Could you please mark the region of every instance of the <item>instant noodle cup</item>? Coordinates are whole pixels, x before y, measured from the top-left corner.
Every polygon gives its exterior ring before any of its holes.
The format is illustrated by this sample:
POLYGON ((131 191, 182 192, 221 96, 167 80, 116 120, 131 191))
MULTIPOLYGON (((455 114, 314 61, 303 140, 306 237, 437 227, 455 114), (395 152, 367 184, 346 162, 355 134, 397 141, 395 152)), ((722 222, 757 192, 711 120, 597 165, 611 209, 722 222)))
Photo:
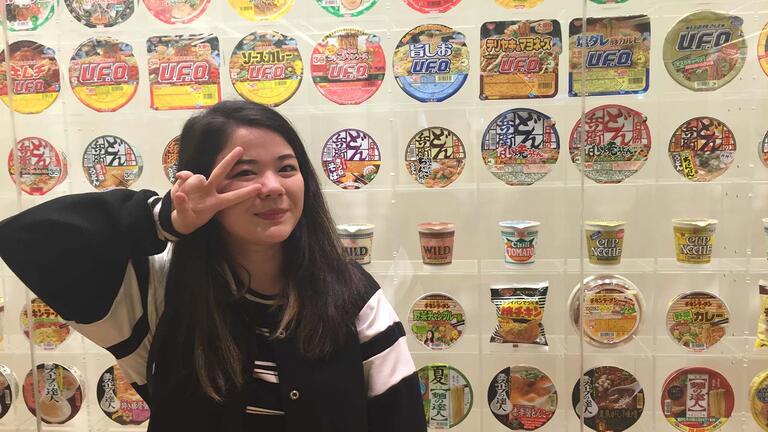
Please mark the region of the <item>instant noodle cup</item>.
POLYGON ((330 136, 323 146, 321 155, 323 170, 329 180, 341 188, 349 190, 360 189, 373 181, 378 174, 381 162, 381 155, 380 148, 374 138, 366 132, 358 129, 348 128, 336 132, 330 136))
POLYGON ((768 431, 768 370, 765 370, 755 376, 750 385, 749 396, 750 411, 754 420, 763 431, 768 431))
POLYGON ((490 343, 510 343, 517 344, 548 345, 543 322, 544 312, 548 290, 548 282, 539 282, 541 283, 523 284, 495 285, 490 288, 492 302, 496 308, 497 324, 490 338, 490 343))
POLYGON ((670 336, 678 344, 692 351, 697 352, 705 351, 720 341, 726 334, 730 316, 728 308, 724 301, 714 294, 701 291, 695 291, 682 294, 672 300, 667 310, 666 319, 666 325, 670 336))
POLYGON ((506 264, 527 264, 535 262, 535 250, 537 242, 540 222, 523 220, 521 221, 503 221, 498 223, 501 228, 502 238, 504 242, 504 255, 506 264))
POLYGON ((35 31, 40 28, 52 18, 58 5, 58 0, 5 0, 4 4, 6 11, 5 16, 9 31, 13 32, 24 31, 35 31))
POLYGON ((631 372, 615 366, 600 366, 588 370, 583 374, 582 378, 576 381, 572 393, 572 405, 578 417, 584 417, 584 424, 591 429, 600 432, 621 432, 629 429, 639 420, 643 413, 646 399, 642 385, 631 372))
POLYGON ((436 351, 446 350, 455 344, 461 337, 465 328, 465 319, 466 315, 462 306, 457 300, 445 294, 439 293, 431 293, 422 296, 411 306, 408 320, 411 331, 420 343, 431 350, 436 351))
POLYGON ((405 153, 405 165, 406 169, 413 179, 427 188, 440 188, 447 187, 459 178, 466 164, 466 155, 465 148, 459 136, 447 128, 436 126, 423 129, 416 133, 408 142, 405 153))
POLYGON ((84 151, 82 165, 84 173, 91 186, 98 190, 106 190, 114 188, 128 188, 139 179, 143 170, 143 160, 138 151, 123 139, 113 135, 104 135, 96 138, 87 145, 84 151))
POLYGON ((758 58, 761 68, 766 75, 768 75, 768 24, 766 24, 760 34, 758 44, 758 58))
POLYGON ((403 0, 406 4, 414 10, 424 14, 434 14, 445 13, 460 3, 463 0, 403 0))
POLYGON ((620 264, 623 248, 625 221, 586 221, 584 225, 588 250, 589 262, 596 265, 615 265, 620 264))
POLYGON ((30 302, 29 308, 25 306, 21 310, 20 317, 21 327, 24 334, 34 345, 45 350, 54 350, 68 339, 71 333, 71 329, 68 323, 63 318, 40 299, 34 297, 30 302))
POLYGON ((532 8, 538 5, 545 0, 494 0, 496 4, 497 4, 507 9, 513 9, 518 10, 523 9, 532 8))
POLYGON ((127 43, 108 37, 93 37, 80 44, 70 59, 69 72, 69 79, 73 92, 80 102, 97 112, 114 112, 126 105, 134 96, 137 90, 139 79, 139 68, 131 45, 127 43))
POLYGON ((163 172, 166 178, 173 184, 176 180, 176 175, 178 171, 178 157, 180 140, 181 136, 177 135, 168 142, 165 147, 162 154, 162 160, 163 172))
POLYGON ((239 16, 252 21, 272 21, 277 20, 290 11, 294 5, 295 0, 228 0, 228 3, 239 16))
POLYGON ((337 232, 339 236, 346 255, 347 257, 356 261, 360 264, 368 264, 371 262, 372 250, 372 245, 374 230, 374 225, 370 224, 341 224, 337 226, 337 232))
POLYGON ((63 153, 46 140, 38 137, 25 137, 18 141, 16 147, 16 156, 13 149, 9 152, 8 161, 8 172, 14 182, 18 184, 22 192, 33 196, 44 195, 63 182, 67 174, 67 161, 63 153), (16 166, 17 161, 19 166, 17 177, 16 166))
POLYGON ((599 275, 586 278, 583 283, 576 286, 572 292, 568 301, 571 321, 575 330, 579 332, 579 324, 583 329, 583 334, 586 341, 591 344, 598 347, 612 347, 630 341, 637 331, 640 325, 644 308, 644 301, 641 293, 633 283, 624 277, 616 275, 599 275), (582 297, 585 305, 581 307, 582 297))
POLYGON ((135 10, 135 0, 114 0, 106 1, 80 0, 64 0, 64 3, 74 19, 89 28, 106 28, 115 26, 128 20, 133 14, 135 10))
POLYGON ((760 314, 757 327, 757 337, 755 343, 755 348, 768 348, 768 281, 760 279, 758 287, 760 303, 760 314))
POLYGON ((55 56, 55 50, 37 42, 29 40, 18 40, 9 45, 10 55, 5 51, 0 51, 0 100, 15 111, 22 114, 34 114, 39 113, 50 107, 58 97, 61 86, 59 65, 55 56), (7 75, 6 70, 11 72, 11 80, 7 75), (11 107, 10 92, 13 97, 13 102, 11 107), (13 88, 9 90, 8 84, 13 84, 13 88))
POLYGON ((202 16, 210 4, 210 0, 143 0, 146 7, 154 17, 166 24, 185 24, 193 22, 202 16))
POLYGON ((558 402, 558 395, 553 381, 546 373, 532 366, 519 365, 505 368, 496 374, 489 385, 487 399, 489 407, 495 419, 511 430, 535 430, 545 425, 555 414, 558 402))
POLYGON ((721 373, 705 367, 686 367, 673 372, 664 382, 661 393, 661 407, 662 413, 669 423, 678 430, 684 432, 712 432, 718 430, 726 423, 733 413, 735 397, 732 386, 721 373))
POLYGON ((688 180, 696 182, 707 182, 715 179, 726 172, 735 159, 737 144, 733 132, 724 122, 712 117, 696 117, 685 122, 677 128, 670 139, 668 149, 669 157, 674 169, 682 176, 688 180))
POLYGON ((422 258, 424 264, 449 264, 452 262, 455 231, 455 224, 447 222, 425 222, 417 225, 420 239, 422 258))
POLYGON ((15 375, 10 368, 4 365, 0 364, 0 419, 6 416, 9 412, 13 404, 19 396, 19 389, 18 382, 15 375))
POLYGON ((97 386, 97 397, 100 409, 106 416, 116 423, 123 425, 140 425, 150 418, 150 410, 148 404, 139 396, 124 376, 118 365, 113 365, 105 370, 99 378, 97 386))
POLYGON ((23 395, 25 403, 32 415, 36 415, 39 410, 42 421, 48 424, 65 424, 77 415, 83 404, 85 393, 85 388, 82 376, 78 370, 73 367, 54 363, 42 363, 28 373, 24 381, 23 390, 23 395), (39 395, 40 404, 38 407, 35 402, 33 372, 37 374, 37 391, 39 395))
POLYGON ((317 3, 327 12, 337 17, 356 17, 365 13, 375 6, 378 0, 316 0, 317 3))
POLYGON ((448 429, 458 425, 466 418, 472 408, 473 400, 473 392, 469 381, 466 376, 457 369, 446 364, 429 364, 419 369, 417 373, 419 380, 427 426, 431 429, 448 429))
POLYGON ((714 219, 673 219, 673 230, 675 239, 676 257, 677 261, 681 263, 692 264, 707 264, 711 262, 711 258, 715 237, 716 226, 718 221, 714 219))

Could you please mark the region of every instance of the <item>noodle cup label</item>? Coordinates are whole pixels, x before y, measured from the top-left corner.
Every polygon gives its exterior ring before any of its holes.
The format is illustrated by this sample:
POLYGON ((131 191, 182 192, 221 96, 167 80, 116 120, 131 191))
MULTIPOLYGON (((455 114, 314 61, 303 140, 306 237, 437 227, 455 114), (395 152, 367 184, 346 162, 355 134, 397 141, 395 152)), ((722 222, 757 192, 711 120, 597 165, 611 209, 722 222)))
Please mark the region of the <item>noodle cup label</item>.
POLYGON ((414 10, 423 14, 431 14, 444 13, 450 10, 461 2, 463 0, 404 0, 406 4, 414 10))
POLYGON ((490 338, 490 343, 505 343, 539 345, 548 346, 543 320, 549 286, 547 281, 538 283, 528 284, 495 285, 490 288, 491 300, 496 309, 497 324, 490 338))
POLYGON ((590 264, 603 265, 614 265, 620 263, 623 249, 624 233, 624 223, 619 221, 589 221, 585 223, 585 230, 589 259, 590 264))
POLYGON ((611 4, 619 4, 628 2, 630 0, 589 0, 594 3, 602 5, 611 4))
POLYGON ((584 417, 584 422, 587 427, 596 431, 605 431, 620 432, 630 429, 641 417, 644 409, 645 399, 644 389, 632 373, 621 368, 613 366, 600 366, 587 370, 580 379, 575 382, 572 393, 572 404, 578 418, 584 417), (580 400, 583 391, 585 401, 580 400))
POLYGON ((229 64, 230 78, 235 89, 241 97, 249 101, 274 107, 281 105, 293 96, 301 84, 304 68, 297 41, 293 38, 274 31, 251 33, 243 38, 234 49, 229 64))
POLYGON ((747 46, 742 27, 744 21, 741 17, 713 11, 696 11, 684 17, 674 25, 665 38, 663 52, 663 60, 668 73, 678 83, 684 87, 694 91, 713 91, 726 85, 739 74, 745 63, 747 55, 747 46))
POLYGON ((11 32, 24 31, 34 31, 39 29, 53 17, 58 3, 56 0, 6 0, 5 5, 8 28, 11 32))
POLYGON ((360 29, 346 28, 333 31, 325 36, 315 46, 312 54, 311 65, 311 71, 312 79, 318 91, 330 101, 340 105, 354 105, 363 103, 375 94, 383 82, 386 69, 386 60, 379 36, 367 33, 360 29))
POLYGON ((760 33, 758 44, 758 57, 759 63, 764 73, 768 76, 768 23, 760 33))
POLYGON ((419 342, 433 351, 441 351, 450 348, 460 339, 464 331, 466 314, 461 304, 450 296, 440 293, 431 293, 423 296, 414 302, 409 311, 409 328, 419 342))
POLYGON ((17 179, 13 148, 9 153, 8 160, 8 171, 13 181, 17 183, 22 191, 29 195, 45 195, 65 179, 67 171, 67 165, 62 153, 46 140, 38 137, 25 137, 17 142, 16 149, 18 156, 19 170, 17 179))
POLYGON ((512 9, 516 10, 532 8, 540 4, 545 0, 494 0, 496 4, 506 9, 512 9))
POLYGON ((166 178, 173 184, 176 180, 176 175, 178 171, 178 159, 180 139, 180 134, 170 140, 165 147, 162 154, 162 160, 163 172, 166 178))
POLYGON ((122 138, 112 135, 103 135, 92 140, 85 148, 83 156, 83 169, 85 176, 93 187, 100 191, 114 188, 127 188, 140 178, 143 168, 143 162, 139 153, 122 138))
POLYGON ((578 332, 580 323, 587 342, 599 347, 611 347, 631 340, 638 329, 641 321, 642 306, 643 302, 642 295, 635 285, 627 279, 616 275, 601 275, 585 278, 583 285, 576 285, 569 298, 569 308, 571 319, 574 329, 578 332), (584 298, 583 320, 581 316, 582 312, 581 302, 584 298))
POLYGON ((530 185, 541 179, 549 173, 558 160, 560 148, 559 136, 554 120, 542 113, 531 109, 519 108, 507 110, 493 119, 485 129, 481 144, 482 156, 485 167, 498 179, 509 185, 530 185))
POLYGON ((750 385, 749 399, 750 409, 753 418, 759 427, 764 431, 768 431, 768 371, 764 371, 755 376, 750 385))
POLYGON ((727 171, 735 158, 736 148, 735 138, 730 128, 720 120, 710 117, 696 117, 685 122, 676 129, 669 142, 669 154, 670 160, 675 170, 686 179, 696 182, 707 182, 715 179, 727 171))
POLYGON ((583 151, 585 160, 581 162, 582 144, 582 119, 578 120, 571 133, 569 149, 572 161, 584 175, 597 183, 609 184, 622 182, 633 175, 644 166, 651 148, 651 134, 644 114, 622 105, 602 105, 587 112, 583 117, 586 123, 584 133, 585 143, 583 151))
POLYGON ((135 10, 135 2, 132 0, 111 0, 102 2, 90 0, 64 0, 65 5, 75 20, 90 28, 107 28, 115 26, 128 20, 133 14, 135 10))
POLYGON ((5 49, 0 54, 0 98, 10 108, 9 91, 8 83, 12 83, 13 104, 12 109, 20 114, 33 114, 42 112, 53 104, 59 95, 61 85, 59 66, 53 49, 30 40, 20 40, 10 44, 10 64, 6 64, 7 60, 5 49), (10 70, 10 81, 7 74, 5 70, 10 70))
POLYGON ((43 363, 37 365, 34 371, 37 375, 38 390, 40 405, 36 406, 34 384, 32 370, 26 375, 23 387, 23 394, 26 406, 34 417, 39 409, 42 421, 47 424, 65 424, 76 416, 82 406, 85 395, 85 391, 82 376, 76 368, 55 363, 43 363))
POLYGON ((558 394, 552 379, 544 372, 535 367, 519 365, 505 368, 498 372, 489 384, 487 397, 489 407, 496 420, 511 430, 523 430, 530 431, 538 429, 545 425, 555 414, 558 402, 558 394))
POLYGON ((273 21, 280 18, 291 10, 296 0, 228 0, 229 4, 236 13, 240 16, 251 21, 273 21))
POLYGON ((374 230, 374 225, 368 224, 343 224, 337 226, 337 233, 339 237, 346 256, 360 264, 370 264, 372 256, 372 246, 374 230))
POLYGON ((372 182, 378 173, 381 162, 381 155, 379 147, 375 140, 367 133, 358 129, 343 129, 333 134, 326 142, 322 150, 322 158, 323 170, 329 180, 343 189, 359 189, 372 182))
POLYGON ((756 349, 768 348, 768 281, 761 279, 758 284, 758 288, 760 309, 760 315, 757 324, 756 339, 754 345, 756 349))
POLYGON ((150 85, 151 109, 158 110, 201 109, 212 106, 221 100, 220 78, 219 74, 220 60, 219 41, 217 37, 209 34, 178 36, 156 36, 148 38, 147 45, 150 85))
POLYGON ((446 222, 426 222, 417 225, 419 233, 422 259, 424 264, 449 264, 452 262, 455 233, 455 228, 454 224, 446 222))
POLYGON ((137 90, 139 79, 139 68, 133 53, 133 47, 129 44, 107 37, 95 37, 87 40, 76 49, 70 60, 69 71, 70 82, 73 91, 78 100, 88 107, 99 112, 114 112, 126 105, 134 96, 137 90))
POLYGON ((469 380, 457 368, 444 364, 430 364, 418 369, 418 375, 427 426, 431 429, 449 429, 461 423, 467 416, 472 408, 473 400, 473 392, 469 380))
POLYGON ((114 365, 106 369, 99 378, 97 385, 97 398, 100 409, 106 416, 116 423, 123 425, 140 425, 150 418, 150 410, 148 405, 136 392, 125 377, 118 366, 114 365))
POLYGON ((587 18, 586 30, 582 19, 578 18, 570 22, 569 96, 579 96, 583 93, 590 96, 601 95, 615 95, 644 93, 648 91, 650 83, 650 67, 651 29, 650 18, 645 15, 603 18, 587 18))
POLYGON ((428 24, 415 27, 402 37, 395 48, 393 67, 396 80, 401 89, 409 96, 420 102, 441 102, 451 97, 464 85, 470 69, 469 52, 464 34, 444 25, 434 24, 428 24))
POLYGON ((356 17, 362 15, 374 7, 378 0, 316 0, 317 3, 327 12, 337 17, 356 17))
POLYGON ((687 367, 675 371, 668 377, 663 385, 661 393, 661 405, 662 413, 670 424, 678 430, 685 432, 715 431, 721 428, 730 418, 734 408, 734 392, 732 386, 724 376, 718 372, 704 367, 687 367))
POLYGON ((31 311, 25 306, 21 308, 20 316, 21 328, 25 336, 36 346, 45 350, 53 350, 57 348, 67 340, 71 333, 71 329, 68 323, 38 297, 31 300, 31 311), (30 319, 28 311, 32 313, 30 319))
POLYGON ((405 166, 407 171, 415 181, 428 188, 442 188, 451 184, 459 178, 465 166, 466 152, 462 141, 455 133, 445 127, 429 127, 419 131, 409 140, 405 153, 405 166))
POLYGON ((526 264, 535 262, 535 253, 539 230, 540 222, 530 221, 504 221, 499 223, 504 244, 505 258, 505 263, 510 264, 526 264))
POLYGON ((13 404, 17 399, 19 395, 19 388, 17 380, 11 369, 4 365, 0 364, 0 419, 6 416, 9 412, 13 404))
POLYGON ((768 133, 767 131, 759 145, 758 151, 760 160, 767 169, 768 167, 768 133))
POLYGON ((535 21, 496 21, 483 23, 481 30, 480 83, 480 100, 487 100, 541 98, 554 97, 558 92, 558 80, 559 58, 562 51, 562 44, 560 23, 556 20, 539 20, 535 21))
POLYGON ((707 292, 693 292, 680 295, 671 302, 667 310, 666 317, 667 330, 674 341, 680 345, 692 351, 699 352, 707 350, 725 337, 729 322, 730 314, 725 302, 715 295, 707 292))
POLYGON ((673 221, 673 231, 675 239, 676 256, 676 260, 681 263, 694 264, 706 264, 710 263, 715 239, 715 235, 717 220, 711 219, 677 219, 673 221))
POLYGON ((164 23, 169 24, 186 24, 194 21, 201 17, 206 10, 210 3, 210 0, 143 0, 144 4, 153 16, 164 23))

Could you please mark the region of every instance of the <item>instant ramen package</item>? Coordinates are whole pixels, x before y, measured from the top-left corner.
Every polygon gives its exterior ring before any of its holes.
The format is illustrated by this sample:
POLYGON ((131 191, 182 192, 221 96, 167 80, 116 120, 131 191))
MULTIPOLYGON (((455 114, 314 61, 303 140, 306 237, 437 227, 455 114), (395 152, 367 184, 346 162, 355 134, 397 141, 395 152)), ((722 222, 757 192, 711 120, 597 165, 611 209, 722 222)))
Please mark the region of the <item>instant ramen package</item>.
POLYGON ((496 306, 497 324, 490 339, 490 343, 510 343, 519 344, 548 345, 544 327, 542 323, 548 289, 548 281, 538 283, 522 284, 495 285, 491 287, 491 301, 496 306))

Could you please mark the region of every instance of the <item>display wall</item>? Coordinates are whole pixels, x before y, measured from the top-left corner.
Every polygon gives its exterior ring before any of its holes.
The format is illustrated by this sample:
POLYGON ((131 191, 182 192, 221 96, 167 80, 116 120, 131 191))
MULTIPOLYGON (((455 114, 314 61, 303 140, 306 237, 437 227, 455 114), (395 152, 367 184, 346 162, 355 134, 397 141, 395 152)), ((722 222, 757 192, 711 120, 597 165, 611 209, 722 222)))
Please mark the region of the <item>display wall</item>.
MULTIPOLYGON (((768 305, 760 303, 759 280, 768 278, 767 246, 761 218, 768 217, 768 59, 766 52, 768 1, 552 0, 443 0, 283 1, 189 1, 172 8, 161 2, 37 2, 8 2, 1 35, 13 60, 0 74, 17 93, 0 106, 2 159, 22 168, 19 188, 7 173, 0 177, 0 218, 58 196, 121 187, 167 191, 173 152, 164 152, 188 117, 218 100, 249 98, 274 105, 295 124, 308 150, 337 224, 373 224, 369 270, 379 282, 405 324, 409 348, 422 375, 428 421, 434 430, 476 431, 539 430, 674 431, 703 425, 703 430, 768 431, 768 421, 758 413, 768 402, 768 389, 750 393, 753 378, 768 368, 768 346, 758 347, 758 324, 768 305), (454 224, 453 244, 433 225, 428 259, 446 261, 445 246, 453 246, 450 264, 424 264, 418 224, 437 221, 454 224), (616 260, 621 239, 620 264, 590 264, 590 247, 601 248, 602 260, 616 260), (678 222, 678 235, 673 232, 673 218, 715 218, 717 225, 678 222), (702 261, 711 250, 709 264, 680 263, 675 251, 689 252, 682 260, 702 261), (572 324, 575 313, 592 318, 589 328, 572 324), (585 234, 586 221, 623 221, 625 225, 598 224, 585 234), (86 44, 87 39, 108 37, 124 43, 86 44), (507 223, 503 241, 501 221, 536 221, 540 225, 507 223), (571 295, 581 280, 594 276, 582 289, 571 295), (583 425, 575 405, 587 411, 583 425), (434 378, 448 373, 450 384, 434 378)), ((0 404, 0 431, 111 431, 146 429, 146 424, 122 426, 102 412, 129 413, 138 424, 147 411, 131 399, 117 411, 104 390, 121 392, 120 383, 104 383, 104 371, 115 363, 111 355, 74 332, 65 339, 59 324, 41 318, 39 345, 31 344, 21 329, 21 311, 46 312, 6 267, 1 268, 4 306, 0 360, 22 383, 33 365, 55 363, 80 371, 82 394, 64 388, 71 411, 35 418, 18 391, 12 404, 0 404)), ((365 240, 349 253, 364 255, 365 240)), ((41 376, 64 372, 47 366, 41 376)))

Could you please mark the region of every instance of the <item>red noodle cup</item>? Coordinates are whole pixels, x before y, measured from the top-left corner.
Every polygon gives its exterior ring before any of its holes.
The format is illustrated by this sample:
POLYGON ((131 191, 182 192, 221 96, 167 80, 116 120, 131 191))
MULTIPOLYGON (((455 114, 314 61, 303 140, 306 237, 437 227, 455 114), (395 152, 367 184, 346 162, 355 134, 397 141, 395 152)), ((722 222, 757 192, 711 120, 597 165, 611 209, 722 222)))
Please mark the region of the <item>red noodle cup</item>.
POLYGON ((537 241, 540 222, 524 220, 506 221, 499 222, 504 243, 505 259, 505 263, 510 264, 526 264, 535 262, 535 250, 537 241))
POLYGON ((448 222, 426 222, 416 225, 419 231, 422 259, 424 264, 450 264, 452 261, 455 230, 455 224, 448 222))
POLYGON ((371 260, 372 245, 374 225, 370 224, 342 224, 337 226, 337 232, 340 238, 346 255, 360 264, 369 264, 371 260))

